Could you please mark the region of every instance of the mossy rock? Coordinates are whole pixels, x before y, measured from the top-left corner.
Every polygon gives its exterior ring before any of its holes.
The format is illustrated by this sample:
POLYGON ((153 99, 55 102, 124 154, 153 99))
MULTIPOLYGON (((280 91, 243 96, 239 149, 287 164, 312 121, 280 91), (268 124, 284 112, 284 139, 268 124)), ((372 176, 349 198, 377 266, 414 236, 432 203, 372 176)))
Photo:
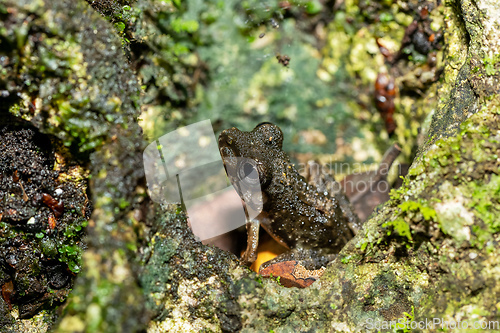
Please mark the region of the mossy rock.
MULTIPOLYGON (((87 249, 83 254, 83 264, 67 306, 59 313, 52 308, 30 319, 6 322, 2 330, 44 332, 51 328, 61 332, 132 332, 245 331, 356 331, 371 321, 408 321, 436 317, 448 320, 497 320, 498 226, 495 219, 499 204, 498 150, 498 61, 490 55, 499 53, 494 22, 498 8, 483 1, 457 1, 445 4, 443 24, 450 28, 444 39, 449 51, 445 54, 443 79, 435 85, 440 99, 428 104, 436 108, 420 149, 403 186, 392 193, 390 201, 377 210, 361 231, 328 266, 321 279, 308 288, 300 290, 283 288, 273 279, 263 279, 239 265, 235 256, 197 242, 187 227, 186 219, 176 205, 157 207, 146 199, 142 166, 142 150, 145 146, 137 120, 140 111, 139 84, 122 48, 127 27, 114 26, 84 2, 40 1, 0 2, 1 27, 0 113, 23 119, 43 134, 62 142, 77 164, 88 171, 89 196, 94 208, 88 227, 87 249)), ((357 11, 356 1, 346 2, 346 12, 360 22, 375 22, 385 29, 393 13, 397 25, 407 25, 404 15, 395 16, 399 11, 383 3, 379 9, 387 12, 382 22, 373 19, 375 9, 369 6, 362 12, 357 11)), ((360 54, 351 54, 359 66, 360 54)), ((46 243, 45 252, 52 253, 51 245, 46 243)), ((360 72, 363 68, 349 67, 352 72, 360 72)), ((366 26, 355 31, 371 31, 366 26)), ((135 3, 122 3, 133 8, 135 3)))

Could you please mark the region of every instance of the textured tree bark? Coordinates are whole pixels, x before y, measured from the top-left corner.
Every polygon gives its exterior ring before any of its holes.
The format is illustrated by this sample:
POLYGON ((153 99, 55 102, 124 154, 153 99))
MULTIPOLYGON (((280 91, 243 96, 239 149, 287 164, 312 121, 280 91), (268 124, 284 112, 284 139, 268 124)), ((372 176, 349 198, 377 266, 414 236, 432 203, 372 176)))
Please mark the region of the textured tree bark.
MULTIPOLYGON (((175 205, 160 207, 145 199, 141 161, 144 144, 137 121, 139 107, 135 95, 138 88, 116 37, 108 23, 83 2, 57 1, 0 2, 4 17, 2 37, 17 33, 16 46, 6 51, 6 56, 19 62, 25 69, 37 71, 37 50, 24 48, 31 33, 45 29, 60 42, 69 41, 81 66, 75 67, 69 82, 85 82, 85 89, 74 85, 62 98, 77 100, 82 93, 94 98, 98 91, 102 97, 87 109, 88 114, 74 112, 77 119, 88 122, 103 113, 122 114, 117 118, 101 117, 96 126, 104 124, 100 136, 89 156, 91 176, 89 187, 94 209, 88 229, 88 248, 83 257, 83 267, 64 312, 51 309, 32 319, 20 320, 1 329, 7 333, 29 328, 34 332, 44 332, 51 328, 58 332, 130 332, 249 331, 309 331, 324 332, 386 329, 389 321, 431 321, 435 318, 448 321, 497 323, 499 257, 500 165, 500 58, 500 5, 494 0, 473 1, 463 0, 446 3, 443 13, 446 28, 443 78, 437 86, 436 110, 422 137, 423 141, 402 187, 391 194, 391 199, 371 218, 328 267, 321 279, 306 289, 284 288, 272 279, 263 280, 254 273, 240 266, 235 256, 197 242, 188 229, 185 217, 175 205), (25 32, 20 28, 29 21, 36 28, 25 32), (54 313, 60 314, 53 324, 54 313)), ((25 86, 18 76, 26 70, 11 74, 0 73, 0 88, 10 92, 1 111, 29 120, 42 132, 64 140, 73 137, 85 138, 88 133, 73 132, 54 120, 65 104, 55 104, 57 88, 52 94, 25 86), (13 112, 11 106, 26 102, 33 93, 43 106, 33 116, 13 112)), ((41 81, 34 81, 39 86, 50 83, 60 88, 66 81, 48 81, 48 77, 33 75, 41 81)), ((425 326, 424 331, 441 328, 437 326, 425 326)))

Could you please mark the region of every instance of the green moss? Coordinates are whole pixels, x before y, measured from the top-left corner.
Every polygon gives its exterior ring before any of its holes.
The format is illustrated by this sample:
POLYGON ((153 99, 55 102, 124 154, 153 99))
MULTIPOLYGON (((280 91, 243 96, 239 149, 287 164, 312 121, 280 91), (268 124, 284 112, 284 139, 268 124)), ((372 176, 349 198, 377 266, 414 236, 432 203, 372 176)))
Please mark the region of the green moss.
POLYGON ((397 320, 397 324, 393 327, 393 332, 404 333, 410 332, 414 331, 411 328, 411 324, 415 319, 415 309, 413 305, 411 307, 411 313, 405 312, 403 312, 403 315, 405 315, 397 320))
POLYGON ((81 258, 82 250, 78 245, 74 244, 63 244, 62 246, 58 247, 58 251, 60 255, 59 260, 63 262, 67 263, 68 267, 72 272, 77 273, 80 271, 81 265, 81 258))
POLYGON ((498 203, 500 203, 500 175, 493 174, 488 182, 484 183, 479 183, 471 182, 469 187, 472 191, 472 199, 468 206, 474 209, 477 213, 476 215, 484 222, 487 224, 491 232, 500 232, 500 221, 498 218, 498 203))
MULTIPOLYGON (((391 227, 398 235, 402 237, 407 237, 408 241, 412 241, 412 238, 410 228, 408 224, 405 220, 401 218, 398 218, 392 221, 388 221, 383 224, 382 223, 382 227, 391 227)), ((387 235, 391 235, 391 231, 388 231, 387 235)))
POLYGON ((120 33, 124 31, 126 26, 125 23, 121 22, 116 22, 114 25, 115 29, 120 33))
POLYGON ((425 232, 435 221, 443 233, 450 236, 459 244, 466 242, 481 249, 492 240, 491 233, 498 232, 499 227, 493 216, 498 215, 497 208, 500 204, 498 190, 499 182, 497 174, 499 167, 495 165, 497 157, 494 153, 499 145, 494 135, 495 127, 492 116, 496 109, 491 107, 487 107, 482 111, 461 124, 459 133, 453 136, 437 140, 434 147, 417 159, 400 188, 390 192, 391 201, 387 204, 397 207, 392 211, 383 211, 365 232, 365 236, 359 239, 356 245, 362 252, 374 249, 376 244, 380 244, 381 240, 375 237, 375 226, 390 227, 389 236, 394 232, 405 240, 411 242, 414 238, 414 230, 425 232), (468 178, 471 172, 476 177, 484 172, 487 169, 485 178, 473 179, 468 178), (426 197, 433 197, 432 201, 425 200, 426 197), (412 199, 419 196, 418 200, 412 199), (479 220, 474 220, 474 215, 479 220))
POLYGON ((492 76, 496 74, 500 71, 500 69, 498 69, 498 64, 500 64, 500 55, 496 55, 492 56, 488 56, 483 59, 483 63, 485 71, 488 76, 492 76))
MULTIPOLYGON (((109 80, 121 85, 127 80, 122 77, 113 76, 113 72, 121 70, 120 65, 106 72, 107 67, 115 66, 113 61, 107 61, 111 58, 126 64, 126 60, 111 51, 105 61, 100 62, 99 54, 118 45, 109 41, 108 34, 104 32, 107 26, 97 25, 96 33, 91 33, 83 39, 93 40, 80 50, 74 49, 76 55, 83 55, 82 59, 65 58, 63 47, 71 47, 82 42, 81 36, 76 38, 76 42, 65 45, 56 41, 53 46, 59 45, 59 54, 48 52, 40 48, 39 52, 42 56, 44 61, 25 82, 27 87, 22 93, 32 93, 36 94, 37 80, 42 80, 46 93, 42 99, 43 111, 49 114, 48 131, 61 138, 65 138, 68 145, 86 152, 97 151, 92 156, 92 166, 103 171, 97 171, 93 178, 92 192, 97 206, 94 232, 100 236, 93 238, 94 246, 88 253, 86 274, 79 279, 86 288, 76 288, 75 293, 75 303, 81 302, 79 312, 87 315, 79 317, 86 320, 88 331, 120 331, 114 324, 120 322, 126 323, 126 310, 130 308, 131 317, 140 315, 139 307, 145 302, 136 291, 137 286, 134 280, 115 283, 110 276, 113 266, 121 270, 126 270, 123 265, 124 258, 120 258, 117 265, 110 264, 110 254, 117 253, 123 256, 116 248, 128 243, 115 236, 123 231, 122 227, 127 225, 126 221, 120 220, 123 215, 121 211, 129 212, 131 207, 136 207, 134 202, 127 193, 141 175, 135 175, 135 168, 126 169, 128 165, 135 166, 139 164, 122 151, 129 147, 132 155, 136 153, 134 148, 121 142, 135 141, 133 136, 115 128, 126 129, 129 125, 122 123, 135 114, 130 102, 124 95, 134 94, 127 89, 112 93, 114 85, 105 85, 109 80), (83 76, 73 75, 73 70, 77 70, 78 65, 89 61, 97 60, 92 67, 97 67, 96 72, 91 68, 83 68, 83 76), (74 82, 59 82, 47 79, 51 75, 55 77, 64 77, 64 81, 70 81, 75 79, 89 89, 80 89, 74 82), (116 133, 119 144, 111 145, 107 139, 116 133), (86 78, 96 75, 105 82, 101 84, 98 80, 93 82, 86 78), (94 104, 94 98, 100 98, 98 92, 104 92, 107 96, 94 104), (93 34, 107 36, 101 40, 95 41, 93 34), (76 103, 81 94, 92 96, 76 103), (107 245, 101 249, 96 249, 94 244, 107 245), (99 49, 95 54, 89 51, 93 47, 99 49), (64 117, 57 118, 60 107, 64 117), (123 168, 130 173, 120 173, 123 168), (132 299, 133 305, 126 300, 132 299), (130 180, 130 174, 136 177, 130 180), (120 97, 113 101, 115 95, 120 97), (51 86, 57 87, 52 91, 51 86), (42 75, 36 76, 39 71, 42 75)), ((483 139, 467 130, 463 137, 440 141, 434 149, 441 152, 431 152, 420 161, 405 181, 404 187, 391 193, 392 200, 376 219, 369 223, 364 230, 365 234, 360 234, 358 245, 364 253, 368 248, 380 257, 373 257, 374 264, 359 261, 360 271, 366 273, 347 279, 349 272, 341 278, 322 284, 322 289, 316 288, 310 292, 288 291, 269 289, 264 302, 261 293, 270 284, 265 281, 261 284, 253 280, 249 282, 244 274, 219 282, 230 289, 236 283, 236 289, 243 291, 230 295, 244 308, 249 317, 247 324, 260 328, 266 328, 289 324, 301 330, 312 330, 323 323, 329 327, 336 322, 325 319, 318 304, 329 305, 332 310, 331 299, 337 300, 344 298, 336 304, 345 304, 339 308, 344 318, 349 318, 343 324, 361 313, 374 316, 380 304, 389 305, 409 299, 415 295, 409 292, 404 292, 405 286, 394 282, 407 278, 411 281, 415 281, 415 275, 426 276, 422 272, 410 273, 405 271, 393 279, 383 278, 388 274, 382 274, 373 286, 369 284, 374 272, 381 268, 380 258, 394 260, 393 256, 383 253, 384 246, 375 245, 395 240, 406 243, 412 239, 412 229, 421 226, 423 220, 439 219, 439 215, 433 207, 439 203, 424 199, 431 195, 446 196, 442 184, 445 180, 454 185, 469 182, 464 175, 477 177, 470 172, 471 162, 479 160, 481 165, 490 162, 492 154, 480 150, 480 146, 487 146, 489 142, 483 138, 491 134, 482 133, 483 139), (329 283, 340 283, 344 284, 336 286, 331 298, 320 302, 322 295, 318 295, 318 291, 329 290, 329 283), (385 225, 402 237, 388 239, 383 235, 380 225, 385 225), (282 301, 289 294, 311 296, 309 301, 304 297, 305 302, 292 299, 288 302, 282 301), (259 309, 271 309, 268 317, 260 316, 256 319, 259 309), (349 291, 356 288, 363 289, 357 293, 349 291), (424 197, 421 202, 414 198, 418 196, 424 197), (386 225, 386 221, 397 221, 386 225), (258 307, 254 303, 265 303, 258 307), (352 310, 359 303, 359 309, 352 310), (430 189, 423 194, 422 189, 430 189), (372 298, 364 299, 365 294, 372 298)), ((366 106, 370 107, 371 103, 372 78, 384 64, 373 42, 373 37, 385 37, 390 40, 399 41, 405 27, 412 19, 412 15, 399 10, 398 6, 388 1, 381 2, 382 10, 374 10, 372 6, 362 8, 362 2, 348 0, 336 13, 338 21, 332 23, 338 31, 327 33, 326 44, 332 44, 320 52, 333 55, 325 60, 320 71, 325 82, 336 83, 345 77, 358 75, 360 83, 358 91, 351 88, 357 84, 352 82, 346 85, 345 91, 340 90, 340 95, 345 94, 350 103, 332 98, 321 98, 319 103, 314 97, 301 96, 309 93, 302 90, 282 89, 283 86, 291 87, 290 80, 294 78, 290 73, 301 79, 298 86, 303 87, 305 82, 310 83, 312 78, 301 75, 316 70, 316 62, 312 61, 314 67, 303 69, 299 68, 279 69, 280 75, 273 75, 274 66, 272 62, 255 76, 241 75, 242 85, 235 85, 236 75, 227 83, 227 87, 234 86, 238 92, 250 85, 249 96, 257 92, 256 105, 271 106, 265 110, 277 109, 277 113, 265 113, 265 117, 272 115, 280 120, 291 121, 295 127, 295 118, 301 119, 300 111, 307 110, 311 114, 311 104, 314 112, 318 107, 326 113, 317 115, 317 119, 324 119, 332 113, 337 114, 351 109, 355 115, 371 116, 370 110, 363 110, 366 106), (272 98, 267 98, 258 86, 263 86, 277 93, 272 98), (279 107, 288 102, 291 95, 296 97, 291 106, 279 107), (370 27, 365 20, 375 20, 377 28, 370 27), (357 98, 351 91, 359 92, 359 103, 352 102, 357 98), (361 65, 364 61, 371 70, 365 71, 361 65), (306 102, 295 108, 301 100, 306 102), (338 50, 342 55, 335 58, 338 50), (352 109, 344 106, 353 105, 352 109)), ((147 0, 123 6, 124 2, 120 3, 122 9, 110 14, 108 18, 115 26, 123 40, 128 44, 125 35, 129 33, 133 34, 136 43, 140 43, 143 37, 147 41, 139 46, 156 48, 153 58, 147 54, 140 55, 150 68, 141 67, 138 75, 145 87, 144 92, 146 103, 151 103, 151 109, 155 108, 175 121, 183 122, 187 114, 180 110, 187 105, 191 106, 206 98, 207 104, 214 108, 227 105, 228 100, 212 95, 194 83, 188 80, 190 76, 185 74, 200 68, 186 64, 196 64, 201 58, 191 57, 196 44, 206 46, 204 38, 209 35, 217 38, 216 32, 226 31, 216 24, 219 19, 229 21, 229 27, 237 26, 241 29, 248 26, 239 21, 244 15, 235 20, 233 15, 228 15, 232 11, 215 10, 219 8, 230 8, 222 2, 213 6, 190 6, 189 10, 184 9, 184 3, 177 1, 155 1, 155 10, 142 17, 142 13, 136 11, 139 6, 151 4, 147 0), (141 24, 134 25, 134 21, 125 19, 123 11, 138 13, 135 17, 141 24), (176 15, 181 16, 177 28, 172 28, 171 23, 176 19, 176 15), (197 96, 193 100, 192 87, 198 87, 197 96), (197 27, 192 26, 193 19, 187 16, 195 17, 195 21, 201 24, 197 27), (213 24, 213 29, 206 28, 213 24), (147 38, 154 35, 158 38, 147 38)), ((148 306, 155 315, 159 315, 153 325, 161 321, 162 316, 170 318, 172 324, 189 323, 192 318, 196 318, 198 324, 213 325, 214 330, 219 330, 217 318, 227 314, 234 317, 242 311, 238 308, 232 315, 230 306, 222 305, 218 314, 214 309, 220 300, 204 296, 209 288, 196 283, 212 280, 218 281, 229 268, 220 266, 216 262, 234 262, 230 259, 220 257, 212 259, 213 251, 193 242, 185 231, 185 219, 180 219, 182 212, 169 216, 164 228, 151 243, 152 248, 151 258, 146 251, 143 260, 147 263, 143 273, 148 276, 143 276, 141 281, 147 290, 148 306), (188 295, 178 296, 184 290, 195 294, 200 304, 185 303, 185 299, 190 299, 188 295), (182 289, 175 284, 183 282, 182 289), (214 271, 214 266, 221 270, 214 271)), ((497 180, 485 179, 473 179, 474 187, 461 189, 464 199, 463 206, 469 209, 479 209, 481 215, 480 220, 487 221, 485 226, 473 226, 474 239, 486 239, 487 228, 497 229, 487 211, 496 208, 496 204, 489 206, 480 200, 488 196, 487 190, 481 191, 487 184, 492 183, 490 190, 497 191, 497 180)), ((216 46, 204 55, 209 67, 213 68, 231 59, 229 49, 221 49, 219 53, 214 52, 216 46)), ((240 4, 246 10, 256 12, 256 26, 269 19, 275 14, 274 7, 270 10, 257 11, 255 3, 251 1, 240 4)), ((292 63, 304 64, 308 57, 315 57, 315 51, 312 47, 303 59, 299 57, 303 49, 293 47, 298 56, 293 54, 292 63)), ((241 63, 246 65, 237 67, 238 75, 244 71, 257 72, 252 65, 256 53, 253 53, 241 63)), ((346 254, 340 261, 345 270, 339 269, 339 276, 359 262, 346 254)), ((408 250, 408 264, 399 259, 398 263, 413 267, 420 267, 422 263, 418 261, 413 252, 421 249, 408 250)), ((73 257, 78 253, 70 243, 57 245, 64 254, 73 257)), ((211 77, 218 88, 224 89, 224 81, 227 77, 211 77)), ((20 31, 16 40, 21 45, 26 45, 26 31, 20 31)), ((88 15, 84 25, 80 23, 76 26, 95 26, 95 19, 88 15)), ((416 133, 404 126, 399 127, 405 130, 404 138, 410 138, 416 133)), ((436 243, 434 248, 461 252, 447 244, 441 247, 436 243)), ((64 236, 71 239, 78 230, 66 229, 64 236)), ((121 330, 140 330, 137 326, 124 324, 121 330)), ((413 99, 406 99, 405 104, 409 107, 404 111, 410 114, 413 99)), ((453 35, 457 30, 459 35, 462 30, 452 25, 447 30, 453 35)), ((262 110, 248 103, 248 113, 253 115, 255 110, 262 110)), ((240 104, 235 103, 234 114, 241 114, 240 104)), ((228 94, 228 99, 241 98, 239 94, 228 94)), ((278 29, 266 35, 276 39, 278 29)), ((411 139, 404 142, 406 149, 411 149, 411 139)), ((316 91, 316 87, 324 88, 321 82, 317 86, 311 85, 310 90, 316 91)), ((13 105, 10 110, 18 115, 20 110, 13 105)), ((51 252, 55 248, 46 243, 46 251, 51 252)), ((439 279, 441 273, 434 272, 433 279, 439 279)), ((314 5, 305 8, 310 13, 314 11, 314 5)), ((432 108, 420 107, 418 111, 423 112, 432 108)), ((442 225, 451 235, 451 227, 442 225)), ((53 10, 63 16, 64 10, 53 10)), ((467 291, 479 294, 481 289, 467 291)), ((236 328, 227 328, 223 331, 236 331, 236 328)), ((335 118, 330 118, 333 123, 341 123, 335 118)), ((461 68, 457 59, 454 68, 461 68)), ((435 242, 440 242, 444 237, 440 235, 435 242)), ((455 271, 463 266, 457 266, 449 271, 455 271)), ((395 308, 394 313, 401 313, 401 309, 395 308)), ((419 255, 425 258, 426 252, 422 251, 419 255)), ((452 260, 448 260, 442 265, 449 265, 452 260)), ((410 312, 409 308, 405 307, 402 312, 410 312)), ((445 296, 450 289, 443 288, 445 296)), ((28 58, 22 60, 29 66, 28 58)), ((494 246, 489 246, 490 251, 495 251, 494 246)), ((321 91, 329 94, 330 90, 326 89, 321 91)), ((427 246, 423 242, 422 248, 432 248, 427 246)), ((64 29, 57 26, 56 32, 64 29)), ((430 272, 433 266, 425 267, 430 272)), ((92 3, 106 3, 104 0, 92 3)), ((14 75, 24 75, 26 71, 14 75)), ((151 248, 141 248, 148 252, 151 248)), ((124 76, 131 75, 130 72, 126 72, 124 76)), ((460 278, 464 278, 468 275, 462 274, 460 278)), ((73 9, 74 14, 81 12, 73 9)), ((43 15, 34 15, 35 19, 43 15)), ((486 175, 495 171, 486 171, 486 175)), ((484 315, 482 311, 473 311, 484 315)), ((155 232, 159 225, 154 225, 155 232)), ((281 27, 289 27, 281 23, 281 27)), ((32 55, 37 56, 36 50, 32 55)), ((273 48, 270 53, 275 54, 273 48)))
MULTIPOLYGON (((413 240, 409 223, 406 221, 415 216, 416 212, 417 213, 421 214, 424 220, 429 221, 436 219, 436 211, 431 207, 424 201, 406 201, 397 206, 397 208, 399 211, 399 217, 392 220, 386 222, 382 224, 382 227, 391 227, 391 230, 394 230, 399 236, 408 238, 406 239, 411 242, 413 240)), ((397 197, 394 191, 392 194, 393 198, 397 197)), ((389 231, 387 235, 391 235, 391 231, 389 231)))
POLYGON ((318 14, 323 8, 322 4, 318 0, 315 0, 311 1, 307 1, 305 5, 306 9, 306 12, 311 15, 318 14))
POLYGON ((417 202, 413 201, 406 201, 398 206, 398 208, 400 208, 402 213, 413 211, 413 212, 418 211, 422 214, 425 220, 430 220, 436 217, 436 213, 435 210, 427 205, 422 201, 417 202))
POLYGON ((162 306, 160 300, 165 301, 165 293, 168 285, 167 283, 170 279, 171 270, 168 264, 168 262, 176 251, 179 245, 176 242, 156 236, 152 241, 153 248, 152 253, 144 272, 141 276, 141 283, 143 286, 145 295, 149 295, 147 307, 161 313, 162 306))
MULTIPOLYGON (((347 264, 351 261, 352 257, 352 255, 348 255, 346 256, 342 256, 341 261, 343 264, 347 264)), ((361 247, 361 250, 364 251, 365 247, 364 249, 362 245, 361 247)))
POLYGON ((58 252, 56 242, 48 238, 43 238, 41 241, 42 249, 42 253, 43 251, 44 255, 50 258, 54 258, 57 256, 58 252))
MULTIPOLYGON (((112 73, 98 70, 95 65, 91 68, 86 68, 89 62, 88 57, 100 47, 98 43, 88 47, 84 46, 85 42, 93 43, 82 31, 73 36, 64 29, 41 29, 38 43, 26 37, 27 31, 23 31, 23 16, 30 15, 25 6, 19 13, 17 21, 13 21, 4 32, 1 37, 7 39, 13 36, 13 31, 17 31, 16 47, 25 51, 20 52, 17 60, 18 64, 7 78, 2 78, 8 80, 15 81, 17 76, 25 76, 23 88, 27 94, 17 94, 23 99, 22 106, 26 107, 32 102, 28 96, 38 96, 41 100, 41 110, 35 110, 35 118, 40 113, 47 113, 50 117, 50 126, 46 126, 46 131, 59 137, 68 147, 77 146, 81 152, 88 152, 101 146, 111 126, 124 123, 122 113, 128 113, 129 101, 117 98, 117 91, 124 91, 123 87, 128 84, 128 79, 121 79, 115 80, 122 88, 116 86, 111 89, 99 85, 95 78, 105 76, 110 77, 112 73)), ((51 24, 56 11, 47 11, 46 15, 37 17, 32 23, 33 26, 51 24)), ((30 120, 34 117, 28 113, 22 113, 23 118, 30 120)), ((10 113, 20 116, 19 111, 11 107, 10 113)), ((71 26, 71 20, 67 20, 64 25, 71 26)), ((98 61, 99 57, 95 57, 93 61, 98 61)), ((108 72, 111 67, 107 64, 108 72)), ((133 99, 134 93, 129 96, 133 99)), ((100 30, 106 31, 107 27, 100 30)))
POLYGON ((380 244, 384 239, 384 238, 377 229, 373 228, 366 228, 369 229, 365 232, 364 237, 360 238, 356 244, 355 247, 360 249, 362 251, 360 252, 365 252, 368 247, 369 246, 370 246, 369 250, 371 250, 376 244, 380 244))

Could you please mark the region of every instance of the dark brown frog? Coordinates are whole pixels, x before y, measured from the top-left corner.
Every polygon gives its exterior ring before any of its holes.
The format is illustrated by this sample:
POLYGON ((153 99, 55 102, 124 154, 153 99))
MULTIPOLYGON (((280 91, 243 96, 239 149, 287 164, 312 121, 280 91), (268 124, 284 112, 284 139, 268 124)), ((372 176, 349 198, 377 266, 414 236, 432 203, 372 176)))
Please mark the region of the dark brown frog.
POLYGON ((247 222, 248 237, 247 248, 242 257, 242 263, 249 264, 256 260, 259 230, 260 225, 278 242, 288 248, 298 250, 309 250, 313 249, 323 255, 336 254, 354 235, 354 230, 357 226, 357 220, 344 196, 338 195, 332 197, 324 190, 310 184, 296 170, 286 154, 282 151, 283 133, 278 127, 270 123, 261 123, 250 132, 244 132, 234 128, 223 131, 219 137, 219 149, 229 176, 239 194, 251 206, 253 198, 258 198, 256 204, 262 204, 263 210, 254 220, 247 222), (262 195, 255 195, 249 187, 242 189, 238 184, 244 178, 261 186, 256 187, 262 195), (242 160, 236 158, 247 158, 242 160))

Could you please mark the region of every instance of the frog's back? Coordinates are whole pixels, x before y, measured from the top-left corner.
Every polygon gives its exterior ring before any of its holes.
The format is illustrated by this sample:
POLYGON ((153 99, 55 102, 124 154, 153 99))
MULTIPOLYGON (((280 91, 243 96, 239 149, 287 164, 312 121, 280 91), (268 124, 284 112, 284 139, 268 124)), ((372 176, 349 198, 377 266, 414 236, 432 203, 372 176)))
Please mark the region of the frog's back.
POLYGON ((281 239, 291 248, 323 248, 328 249, 333 253, 339 252, 342 247, 354 236, 336 199, 318 191, 314 186, 308 184, 289 163, 285 163, 284 171, 276 173, 282 175, 283 179, 274 180, 265 190, 268 200, 264 206, 264 210, 268 217, 262 224, 267 231, 281 239))

